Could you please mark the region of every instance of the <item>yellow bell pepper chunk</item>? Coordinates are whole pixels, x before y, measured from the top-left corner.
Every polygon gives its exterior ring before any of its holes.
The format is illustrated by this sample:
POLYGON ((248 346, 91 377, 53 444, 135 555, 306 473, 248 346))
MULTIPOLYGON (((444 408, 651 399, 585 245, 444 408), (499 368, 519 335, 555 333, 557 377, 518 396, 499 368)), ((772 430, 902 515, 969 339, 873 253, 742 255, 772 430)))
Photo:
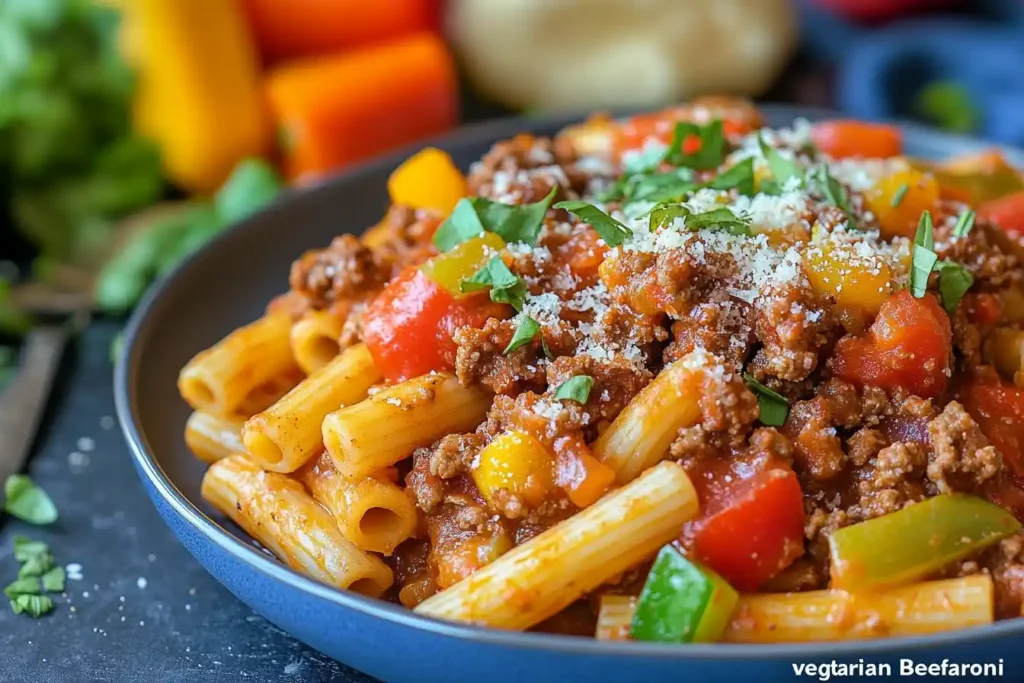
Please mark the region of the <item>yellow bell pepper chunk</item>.
POLYGON ((890 238, 898 236, 913 238, 921 215, 925 210, 934 211, 939 200, 940 188, 933 174, 924 172, 913 168, 908 168, 887 176, 865 195, 868 207, 878 219, 883 236, 890 238))
POLYGON ((834 300, 837 307, 854 309, 872 315, 877 313, 882 303, 895 289, 893 268, 878 257, 863 257, 852 246, 824 241, 806 254, 806 273, 811 284, 819 293, 829 296, 834 300))
POLYGON ((502 489, 521 498, 525 503, 533 507, 540 505, 554 485, 554 457, 537 439, 524 432, 511 430, 499 436, 480 452, 478 463, 472 473, 472 477, 483 497, 492 505, 498 491, 502 489))
POLYGON ((457 202, 469 193, 467 182, 448 154, 436 148, 425 148, 402 163, 390 176, 388 182, 388 191, 392 202, 416 209, 427 209, 436 211, 446 216, 450 214, 457 202))
POLYGON ((485 233, 479 236, 469 239, 450 250, 429 260, 420 267, 424 273, 454 296, 461 296, 460 284, 462 280, 470 278, 494 256, 505 247, 504 239, 493 233, 485 233))

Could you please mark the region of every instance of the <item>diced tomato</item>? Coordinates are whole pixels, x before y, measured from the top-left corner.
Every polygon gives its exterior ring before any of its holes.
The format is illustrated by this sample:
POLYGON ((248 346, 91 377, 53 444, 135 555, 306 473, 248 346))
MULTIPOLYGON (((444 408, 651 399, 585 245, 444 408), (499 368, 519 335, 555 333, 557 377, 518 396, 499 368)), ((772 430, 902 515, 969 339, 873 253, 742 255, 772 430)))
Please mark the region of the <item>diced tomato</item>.
POLYGON ((886 158, 900 155, 902 151, 901 133, 896 126, 853 120, 833 120, 816 123, 812 129, 812 140, 820 151, 834 158, 886 158))
POLYGON ((567 263, 572 273, 579 278, 586 280, 595 277, 608 252, 608 247, 603 244, 598 233, 594 230, 589 229, 574 232, 565 243, 557 247, 555 251, 556 260, 560 263, 567 263))
POLYGON ((993 326, 1001 320, 1003 315, 1003 305, 999 297, 995 294, 981 292, 983 293, 969 293, 965 295, 963 300, 968 319, 977 326, 986 327, 993 326))
POLYGON ((683 533, 691 539, 690 549, 694 557, 717 572, 737 589, 744 591, 755 590, 790 564, 804 552, 804 515, 801 489, 795 473, 787 468, 775 467, 763 471, 728 488, 720 496, 710 501, 704 514, 683 533))
POLYGON ((978 209, 978 215, 995 223, 1009 234, 1015 237, 1024 236, 1024 190, 1009 195, 982 203, 978 209))
POLYGON ((450 337, 456 328, 466 325, 480 327, 491 315, 507 317, 508 306, 493 304, 485 294, 456 299, 415 266, 402 272, 371 303, 363 314, 364 340, 379 370, 389 382, 399 381, 427 373, 452 368, 454 359, 454 343, 450 337))
MULTIPOLYGON (((630 119, 617 130, 615 147, 618 152, 633 149, 641 149, 648 139, 655 139, 667 145, 671 142, 677 122, 694 119, 695 105, 690 106, 673 107, 659 111, 635 116, 630 119)), ((724 135, 731 138, 749 133, 755 126, 756 113, 749 113, 745 107, 724 106, 707 106, 712 115, 722 118, 724 135)), ((692 154, 698 151, 700 146, 698 137, 690 136, 684 140, 683 153, 692 154)))
POLYGON ((888 390, 902 388, 918 396, 929 398, 939 396, 946 386, 950 372, 952 357, 952 333, 949 318, 935 297, 929 293, 919 300, 906 290, 902 290, 886 298, 874 322, 864 335, 843 337, 837 344, 833 360, 833 371, 840 378, 855 384, 876 386, 888 390))
POLYGON ((972 382, 960 391, 960 399, 969 413, 976 421, 990 442, 1001 454, 1006 465, 1017 478, 1024 482, 1024 392, 1014 386, 996 380, 972 382))

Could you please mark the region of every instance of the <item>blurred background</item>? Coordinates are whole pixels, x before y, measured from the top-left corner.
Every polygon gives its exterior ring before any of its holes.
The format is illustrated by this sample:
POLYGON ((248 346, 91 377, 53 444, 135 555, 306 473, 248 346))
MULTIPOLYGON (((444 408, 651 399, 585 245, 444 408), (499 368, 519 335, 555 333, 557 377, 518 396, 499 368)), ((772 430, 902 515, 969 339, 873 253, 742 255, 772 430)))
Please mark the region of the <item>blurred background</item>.
POLYGON ((464 122, 508 114, 659 106, 710 92, 829 107, 852 117, 918 119, 939 127, 1012 144, 1024 144, 1024 0, 1 0, 0 22, 0 375, 14 364, 16 341, 40 315, 86 309, 116 316, 128 313, 149 283, 222 229, 270 201, 282 188, 316 181, 359 161, 447 131, 464 122))

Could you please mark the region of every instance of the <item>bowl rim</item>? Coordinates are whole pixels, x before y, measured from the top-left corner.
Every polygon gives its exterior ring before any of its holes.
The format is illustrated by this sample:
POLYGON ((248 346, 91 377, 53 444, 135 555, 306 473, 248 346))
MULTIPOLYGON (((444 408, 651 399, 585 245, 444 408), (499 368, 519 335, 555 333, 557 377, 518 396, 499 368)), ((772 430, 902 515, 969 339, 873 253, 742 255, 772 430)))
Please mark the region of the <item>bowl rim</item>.
MULTIPOLYGON (((518 632, 444 621, 419 615, 402 606, 329 586, 304 575, 237 538, 199 508, 171 480, 152 453, 137 412, 140 341, 155 322, 176 284, 201 260, 214 257, 224 243, 241 238, 252 222, 251 218, 227 228, 151 287, 135 310, 125 328, 123 349, 114 367, 114 393, 116 413, 130 453, 140 477, 181 520, 237 561, 289 588, 330 603, 403 626, 471 643, 566 654, 678 660, 770 660, 809 661, 826 656, 832 659, 901 654, 946 646, 977 643, 1012 635, 1024 635, 1024 617, 1000 621, 991 624, 921 636, 828 642, 761 644, 674 644, 631 642, 606 642, 584 637, 530 632, 518 632)), ((518 133, 560 128, 585 119, 586 114, 566 114, 546 117, 512 116, 461 127, 450 133, 366 162, 314 184, 286 191, 273 205, 274 212, 285 212, 309 194, 345 184, 361 176, 381 173, 397 165, 414 151, 428 145, 455 147, 499 141, 518 133)), ((919 145, 953 148, 998 148, 1016 159, 1024 159, 1023 151, 975 138, 949 134, 914 123, 892 122, 919 145)), ((769 118, 781 120, 840 118, 838 113, 825 109, 759 102, 758 109, 769 118)))

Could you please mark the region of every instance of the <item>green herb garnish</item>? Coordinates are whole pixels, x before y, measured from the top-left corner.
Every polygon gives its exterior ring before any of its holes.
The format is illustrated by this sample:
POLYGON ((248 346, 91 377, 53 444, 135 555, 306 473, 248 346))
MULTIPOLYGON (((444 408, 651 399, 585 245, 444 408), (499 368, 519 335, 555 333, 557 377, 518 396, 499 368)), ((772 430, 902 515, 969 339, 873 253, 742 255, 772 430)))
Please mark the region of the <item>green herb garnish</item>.
POLYGON ((65 587, 65 582, 66 576, 64 567, 56 566, 51 569, 41 576, 42 585, 44 590, 48 592, 62 592, 65 587))
POLYGON ((754 162, 753 158, 748 158, 734 165, 705 184, 704 187, 720 190, 736 189, 739 194, 753 197, 756 193, 755 183, 754 162))
POLYGON ((890 201, 890 206, 894 208, 899 207, 906 195, 909 189, 909 185, 907 183, 903 183, 894 194, 890 201))
POLYGON ((976 217, 974 210, 967 210, 961 213, 953 230, 954 237, 963 238, 967 236, 973 227, 976 217))
POLYGON ((912 295, 916 298, 922 298, 926 293, 930 276, 936 265, 938 257, 934 251, 933 227, 930 212, 925 211, 920 218, 918 228, 915 235, 912 259, 912 265, 910 282, 912 295))
POLYGON ((53 609, 53 602, 47 595, 39 595, 21 594, 11 600, 11 607, 15 614, 27 613, 34 618, 38 618, 52 611, 53 609))
POLYGON ((717 119, 703 126, 690 122, 678 122, 675 127, 673 137, 664 158, 671 165, 699 170, 712 170, 718 168, 724 159, 725 153, 725 141, 722 120, 717 119), (700 146, 694 153, 686 153, 684 149, 686 142, 693 135, 699 140, 700 146))
POLYGON ((828 202, 842 210, 846 215, 848 228, 857 229, 857 225, 851 207, 848 194, 844 186, 831 175, 826 164, 822 164, 819 169, 816 179, 818 187, 828 202))
POLYGON ((803 182, 803 172, 801 168, 796 162, 781 155, 778 150, 768 145, 759 133, 758 138, 760 149, 776 184, 776 188, 780 192, 790 179, 795 178, 803 182))
POLYGON ((948 315, 952 318, 960 301, 973 284, 974 280, 972 273, 959 263, 945 260, 936 264, 939 271, 939 291, 942 304, 948 315))
POLYGON ((541 327, 538 322, 528 315, 523 317, 518 325, 510 342, 504 350, 504 354, 508 354, 524 346, 532 341, 540 331, 541 327))
POLYGON ((53 610, 53 601, 43 592, 62 592, 65 586, 65 572, 63 568, 53 566, 53 559, 45 543, 18 536, 14 538, 14 556, 22 564, 18 573, 18 578, 4 589, 5 595, 10 599, 11 607, 15 614, 26 613, 33 617, 37 618, 53 610))
POLYGON ((751 236, 750 227, 751 223, 749 219, 744 216, 738 216, 727 208, 723 207, 700 213, 691 213, 685 217, 686 227, 691 230, 711 229, 716 228, 734 235, 751 236))
POLYGON ((4 510, 11 515, 28 523, 40 525, 49 524, 57 520, 58 515, 57 508, 47 494, 39 487, 34 484, 28 476, 16 474, 8 477, 4 487, 5 499, 4 510))
POLYGON ((584 375, 578 375, 567 380, 558 387, 553 398, 560 400, 571 400, 584 405, 588 400, 590 391, 594 383, 594 378, 584 375))
POLYGON ((788 401, 785 397, 764 385, 749 374, 744 373, 743 377, 747 385, 758 398, 759 408, 759 419, 764 425, 779 427, 783 425, 788 417, 789 407, 788 401))
POLYGON ((511 272, 500 257, 496 255, 471 277, 460 282, 460 291, 466 293, 490 288, 490 297, 492 301, 510 304, 519 312, 522 308, 527 291, 525 282, 517 275, 511 272))
POLYGON ((19 595, 35 595, 40 593, 40 581, 38 577, 24 577, 16 580, 4 588, 4 593, 8 598, 13 600, 19 595))
POLYGON ((591 204, 577 200, 571 200, 557 203, 554 208, 565 210, 574 215, 581 221, 593 227, 608 246, 613 247, 619 246, 627 239, 632 236, 632 232, 628 227, 591 204))
POLYGON ((440 251, 445 252, 466 241, 483 234, 484 228, 471 199, 462 197, 458 202, 447 219, 439 226, 434 235, 433 241, 440 251))
POLYGON ((434 243, 443 253, 467 240, 487 232, 496 233, 508 243, 521 242, 534 246, 543 225, 544 218, 558 189, 554 188, 540 201, 523 205, 511 205, 481 197, 463 198, 456 205, 451 214, 435 232, 434 243))
POLYGON ((661 173, 633 176, 626 185, 624 197, 627 202, 650 201, 650 202, 681 201, 688 194, 701 187, 692 181, 693 175, 689 169, 683 168, 661 173))

